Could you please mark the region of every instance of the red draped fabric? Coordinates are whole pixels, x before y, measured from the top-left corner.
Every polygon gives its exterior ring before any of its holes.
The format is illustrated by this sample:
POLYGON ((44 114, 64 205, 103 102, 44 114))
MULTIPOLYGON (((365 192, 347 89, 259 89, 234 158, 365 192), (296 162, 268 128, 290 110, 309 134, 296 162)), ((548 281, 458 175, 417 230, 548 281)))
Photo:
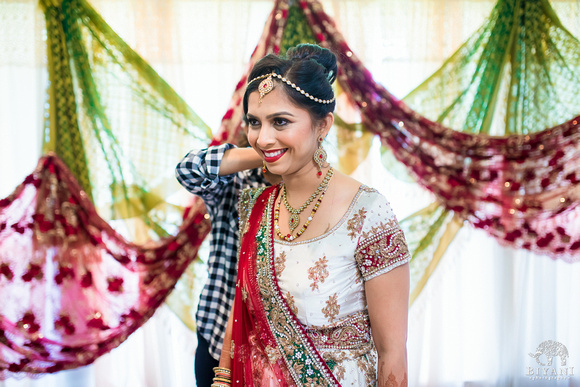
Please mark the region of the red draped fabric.
POLYGON ((281 387, 301 385, 324 386, 340 386, 303 326, 292 312, 281 291, 276 276, 274 258, 274 203, 279 192, 279 185, 242 194, 240 213, 242 218, 241 239, 233 314, 232 341, 233 354, 231 367, 232 375, 232 385, 257 386, 277 386, 281 387))
POLYGON ((580 144, 580 116, 555 127, 534 134, 495 137, 458 132, 419 115, 373 80, 371 74, 349 48, 331 20, 314 1, 302 1, 301 5, 320 43, 335 51, 339 60, 339 83, 359 107, 365 126, 381 137, 382 143, 391 148, 398 160, 404 163, 420 184, 435 194, 441 203, 477 228, 482 228, 504 244, 545 254, 571 262, 580 260, 580 144))
MULTIPOLYGON (((330 17, 325 13, 317 0, 298 1, 319 44, 328 48, 337 54, 339 65, 338 83, 360 111, 364 126, 380 137, 383 144, 391 148, 396 158, 404 164, 419 183, 433 193, 441 204, 475 227, 485 230, 502 244, 526 249, 570 262, 580 261, 580 122, 580 116, 559 125, 534 134, 497 137, 459 132, 425 118, 397 99, 373 79, 372 75, 352 51, 330 17)), ((277 1, 256 51, 260 53, 276 52, 288 12, 288 1, 277 1)), ((243 93, 242 81, 223 120, 221 139, 235 139, 241 123, 240 97, 243 93)))
POLYGON ((202 208, 195 208, 185 220, 177 235, 145 245, 136 245, 128 242, 99 217, 92 203, 61 160, 52 154, 41 158, 35 171, 7 198, 0 200, 0 343, 0 380, 18 374, 50 373, 86 365, 116 347, 149 319, 164 300, 190 262, 195 258, 199 247, 210 227, 202 208))
POLYGON ((235 354, 232 360, 232 378, 233 384, 242 383, 246 386, 259 386, 261 381, 270 380, 279 382, 280 387, 295 386, 284 362, 280 359, 274 362, 270 362, 265 347, 275 348, 277 344, 270 330, 269 323, 262 305, 261 293, 256 278, 257 269, 256 264, 257 245, 256 236, 262 219, 262 215, 267 205, 267 199, 277 187, 273 186, 265 190, 255 204, 254 209, 247 221, 247 232, 241 243, 236 290, 236 297, 234 301, 234 322, 232 330, 232 340, 235 354), (239 296, 243 292, 244 296, 239 296))

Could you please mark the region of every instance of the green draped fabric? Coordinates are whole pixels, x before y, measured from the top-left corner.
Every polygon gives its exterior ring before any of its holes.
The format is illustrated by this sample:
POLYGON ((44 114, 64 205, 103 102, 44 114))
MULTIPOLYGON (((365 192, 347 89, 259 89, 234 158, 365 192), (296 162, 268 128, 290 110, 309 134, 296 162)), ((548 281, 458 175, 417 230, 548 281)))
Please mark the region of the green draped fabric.
POLYGON ((580 111, 577 94, 580 83, 580 42, 567 31, 560 21, 547 0, 499 0, 485 23, 429 78, 404 98, 414 109, 428 117, 456 130, 472 133, 497 135, 526 134, 541 131, 575 117, 580 111))
POLYGON ((308 43, 315 44, 316 42, 311 29, 306 18, 301 8, 295 4, 289 5, 287 22, 280 46, 280 53, 283 54, 290 48, 300 43, 308 43))
POLYGON ((91 197, 92 193, 86 155, 85 146, 81 136, 77 113, 77 106, 73 86, 73 70, 71 69, 66 44, 66 34, 63 26, 60 8, 45 2, 41 2, 45 9, 47 36, 48 67, 51 85, 49 91, 48 118, 45 129, 46 134, 43 148, 44 152, 53 151, 67 164, 87 194, 91 197))
MULTIPOLYGON (((580 88, 580 42, 565 29, 547 0, 499 0, 485 23, 432 75, 403 99, 416 111, 455 130, 471 133, 501 136, 538 132, 566 121, 576 116, 580 111, 577 92, 580 88)), ((452 213, 432 204, 401 222, 412 251, 412 291, 411 302, 415 300, 440 257, 435 251, 442 253, 458 230, 459 221, 452 213)), ((393 167, 394 163, 389 149, 383 148, 383 160, 388 169, 393 167)))
MULTIPOLYGON (((114 32, 85 0, 41 1, 46 17, 50 83, 48 120, 45 130, 44 152, 53 151, 67 164, 85 191, 93 200, 101 216, 107 220, 123 219, 124 224, 121 228, 133 241, 142 242, 175 233, 182 220, 182 208, 170 203, 168 198, 180 188, 174 177, 174 166, 191 148, 207 146, 211 135, 210 129, 157 73, 114 32)), ((196 306, 194 295, 200 287, 200 261, 194 261, 184 273, 167 300, 168 305, 189 328, 195 329, 194 317, 196 306)))
POLYGON ((46 129, 44 152, 54 151, 71 169, 87 193, 91 194, 100 215, 106 219, 131 219, 134 239, 143 240, 166 235, 181 223, 181 210, 167 203, 166 199, 178 189, 173 170, 176 163, 190 148, 207 145, 211 134, 209 129, 166 82, 108 26, 106 22, 83 0, 41 1, 46 14, 50 83, 49 120, 46 129))

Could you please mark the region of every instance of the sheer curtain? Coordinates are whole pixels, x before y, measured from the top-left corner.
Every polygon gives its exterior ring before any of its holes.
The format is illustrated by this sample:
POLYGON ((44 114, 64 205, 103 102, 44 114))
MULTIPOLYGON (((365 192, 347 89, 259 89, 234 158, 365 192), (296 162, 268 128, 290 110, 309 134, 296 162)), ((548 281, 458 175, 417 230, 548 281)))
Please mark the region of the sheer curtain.
MULTIPOLYGON (((501 247, 494 240, 467 226, 460 231, 424 291, 410 309, 409 330, 409 386, 580 386, 580 331, 577 327, 580 320, 580 267, 552 261, 548 258, 501 247), (569 349, 568 368, 575 367, 575 377, 558 380, 536 380, 538 364, 530 355, 545 340, 559 341, 569 349)), ((271 0, 93 0, 92 4, 118 33, 148 61, 210 126, 216 130, 229 102, 231 94, 256 43, 272 4, 271 0)), ((323 2, 326 11, 335 17, 349 44, 383 85, 401 98, 428 76, 481 24, 496 3, 490 0, 336 0, 323 2)), ((0 5, 0 193, 3 198, 33 169, 40 155, 45 90, 47 86, 42 14, 34 0, 4 0, 0 5)), ((57 386, 139 387, 144 386, 194 386, 193 358, 196 336, 186 329, 165 306, 143 327, 118 348, 88 367, 34 379, 0 381, 0 387, 57 386)), ((400 219, 430 202, 431 196, 415 184, 399 181, 381 166, 378 145, 374 144, 370 157, 352 174, 358 179, 377 188, 388 197, 400 219)), ((575 36, 580 36, 580 2, 573 0, 552 0, 552 4, 563 22, 575 36)), ((554 363, 560 373, 558 357, 554 363)))

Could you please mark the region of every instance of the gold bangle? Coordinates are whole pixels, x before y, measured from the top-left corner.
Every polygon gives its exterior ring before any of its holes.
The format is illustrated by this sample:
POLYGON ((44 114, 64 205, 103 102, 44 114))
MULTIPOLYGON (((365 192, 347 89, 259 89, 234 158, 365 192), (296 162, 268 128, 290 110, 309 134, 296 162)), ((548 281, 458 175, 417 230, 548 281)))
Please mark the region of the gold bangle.
POLYGON ((213 378, 213 381, 216 382, 231 383, 231 378, 228 378, 218 377, 217 376, 213 378))
POLYGON ((214 373, 221 372, 219 371, 229 374, 231 374, 231 370, 226 368, 220 367, 214 367, 213 369, 214 373))
POLYGON ((209 386, 211 387, 231 387, 231 383, 225 384, 227 383, 216 382, 218 383, 214 383, 209 386))

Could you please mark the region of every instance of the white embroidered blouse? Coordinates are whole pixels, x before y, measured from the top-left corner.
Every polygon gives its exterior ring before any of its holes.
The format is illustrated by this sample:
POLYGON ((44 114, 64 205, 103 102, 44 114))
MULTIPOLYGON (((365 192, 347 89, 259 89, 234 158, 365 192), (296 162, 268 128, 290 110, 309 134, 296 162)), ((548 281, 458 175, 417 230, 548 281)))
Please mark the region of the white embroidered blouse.
POLYGON ((345 215, 332 229, 320 236, 309 240, 290 242, 276 240, 274 246, 276 272, 279 286, 289 305, 305 328, 316 346, 340 383, 345 386, 376 386, 376 355, 370 331, 364 287, 364 282, 409 262, 410 258, 403 234, 386 198, 377 191, 362 185, 345 215))

